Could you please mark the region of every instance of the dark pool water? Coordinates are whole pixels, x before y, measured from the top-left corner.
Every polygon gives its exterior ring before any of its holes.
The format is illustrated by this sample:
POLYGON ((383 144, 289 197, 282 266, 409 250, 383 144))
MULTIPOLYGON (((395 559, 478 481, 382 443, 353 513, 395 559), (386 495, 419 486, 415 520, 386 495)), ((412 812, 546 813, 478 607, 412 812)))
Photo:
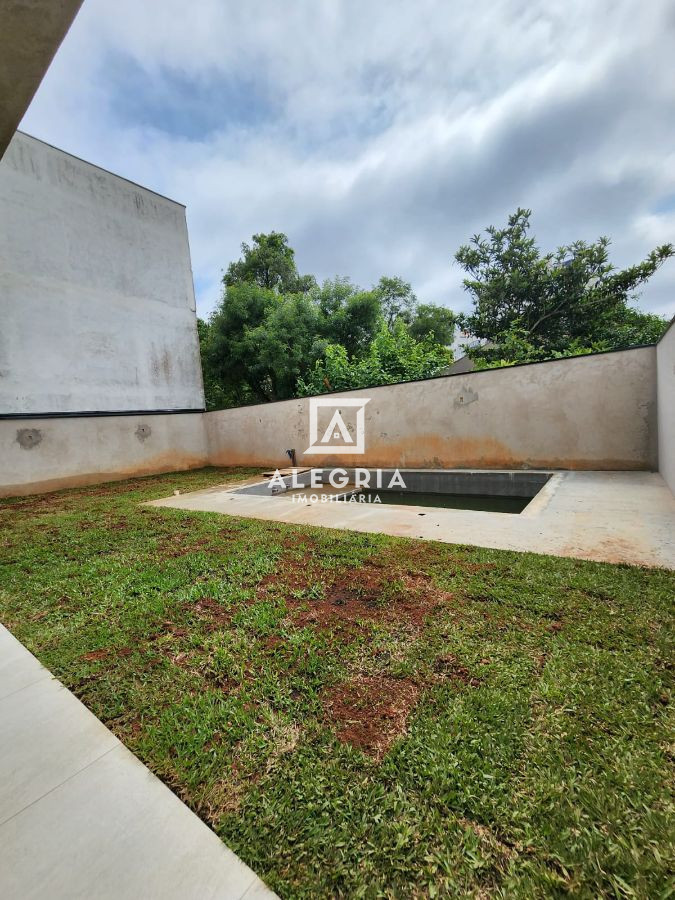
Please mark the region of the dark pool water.
POLYGON ((351 501, 347 498, 342 502, 376 502, 374 498, 379 497, 380 504, 408 505, 437 508, 447 508, 466 509, 517 514, 521 512, 532 498, 488 496, 470 494, 447 494, 406 491, 391 491, 387 490, 371 491, 363 490, 351 501))

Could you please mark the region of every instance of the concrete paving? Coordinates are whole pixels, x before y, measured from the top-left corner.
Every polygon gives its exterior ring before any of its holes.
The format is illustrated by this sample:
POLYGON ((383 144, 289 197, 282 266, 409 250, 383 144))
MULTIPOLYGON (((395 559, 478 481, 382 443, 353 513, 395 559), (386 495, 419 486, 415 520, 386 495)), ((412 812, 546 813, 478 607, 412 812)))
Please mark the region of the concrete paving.
POLYGON ((271 497, 237 494, 233 488, 221 486, 150 502, 150 506, 217 512, 242 517, 401 536, 618 563, 675 568, 675 499, 660 475, 652 472, 594 471, 566 471, 556 473, 520 514, 373 504, 321 502, 302 505, 283 495, 271 497))
POLYGON ((244 898, 251 900, 276 897, 255 874, 53 676, 9 632, 0 625, 0 897, 15 900, 91 900, 147 900, 244 898))

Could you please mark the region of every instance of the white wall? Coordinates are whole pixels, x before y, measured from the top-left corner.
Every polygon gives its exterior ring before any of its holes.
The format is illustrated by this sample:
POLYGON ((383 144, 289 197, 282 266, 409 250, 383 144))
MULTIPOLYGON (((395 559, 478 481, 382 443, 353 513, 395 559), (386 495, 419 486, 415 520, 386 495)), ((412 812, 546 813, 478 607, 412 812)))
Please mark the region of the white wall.
POLYGON ((174 202, 19 132, 14 137, 0 164, 0 414, 23 413, 173 409, 202 409, 204 403, 196 324, 195 303, 184 207, 174 202))
POLYGON ((657 346, 657 384, 658 406, 658 437, 659 471, 675 495, 675 319, 670 327, 657 346))

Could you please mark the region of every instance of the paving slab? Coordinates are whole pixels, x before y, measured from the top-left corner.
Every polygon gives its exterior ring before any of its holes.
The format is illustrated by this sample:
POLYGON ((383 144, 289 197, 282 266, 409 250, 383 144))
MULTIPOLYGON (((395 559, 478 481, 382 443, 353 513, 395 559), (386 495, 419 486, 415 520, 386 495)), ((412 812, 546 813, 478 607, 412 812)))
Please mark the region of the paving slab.
POLYGON ((52 678, 51 674, 23 646, 9 631, 0 626, 0 699, 5 697, 38 681, 52 678))
POLYGON ((64 687, 22 647, 26 660, 21 658, 14 639, 0 625, 0 652, 1 656, 0 683, 11 682, 13 665, 43 676, 20 689, 11 691, 0 700, 0 897, 21 900, 68 900, 98 898, 102 900, 174 900, 211 898, 260 900, 275 896, 249 868, 64 687))
POLYGON ((366 503, 296 503, 287 495, 265 496, 238 494, 233 487, 212 488, 149 502, 148 506, 217 512, 242 517, 391 535, 608 562, 660 567, 675 569, 675 499, 661 476, 654 472, 592 471, 565 471, 556 473, 520 514, 366 503))
POLYGON ((118 739, 65 688, 56 679, 48 678, 37 682, 0 700, 0 758, 3 775, 0 785, 0 825, 4 822, 73 776, 119 744, 118 739))

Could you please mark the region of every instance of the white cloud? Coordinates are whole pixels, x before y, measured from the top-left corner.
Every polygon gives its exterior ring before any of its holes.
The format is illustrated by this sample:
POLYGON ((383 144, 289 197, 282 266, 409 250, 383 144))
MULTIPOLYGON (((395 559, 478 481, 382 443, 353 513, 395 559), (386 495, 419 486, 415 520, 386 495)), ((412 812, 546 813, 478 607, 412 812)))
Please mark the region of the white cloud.
MULTIPOLYGON (((544 247, 606 233, 614 239, 614 259, 619 265, 637 261, 657 243, 673 239, 673 214, 655 211, 675 190, 675 158, 671 150, 675 87, 670 71, 674 16, 667 0, 586 3, 476 0, 460 5, 442 0, 368 0, 296 0, 292 4, 255 0, 242 4, 197 0, 191 6, 177 0, 87 0, 22 125, 26 131, 186 203, 202 315, 217 301, 220 272, 254 231, 281 229, 289 235, 302 270, 325 277, 340 273, 368 285, 387 272, 409 278, 420 297, 459 308, 467 304, 452 254, 474 232, 493 222, 499 225, 517 205, 532 206, 534 229, 544 247), (172 101, 187 127, 176 129, 176 109, 163 116, 172 101)), ((675 314, 675 263, 661 270, 644 293, 643 307, 675 314)))

